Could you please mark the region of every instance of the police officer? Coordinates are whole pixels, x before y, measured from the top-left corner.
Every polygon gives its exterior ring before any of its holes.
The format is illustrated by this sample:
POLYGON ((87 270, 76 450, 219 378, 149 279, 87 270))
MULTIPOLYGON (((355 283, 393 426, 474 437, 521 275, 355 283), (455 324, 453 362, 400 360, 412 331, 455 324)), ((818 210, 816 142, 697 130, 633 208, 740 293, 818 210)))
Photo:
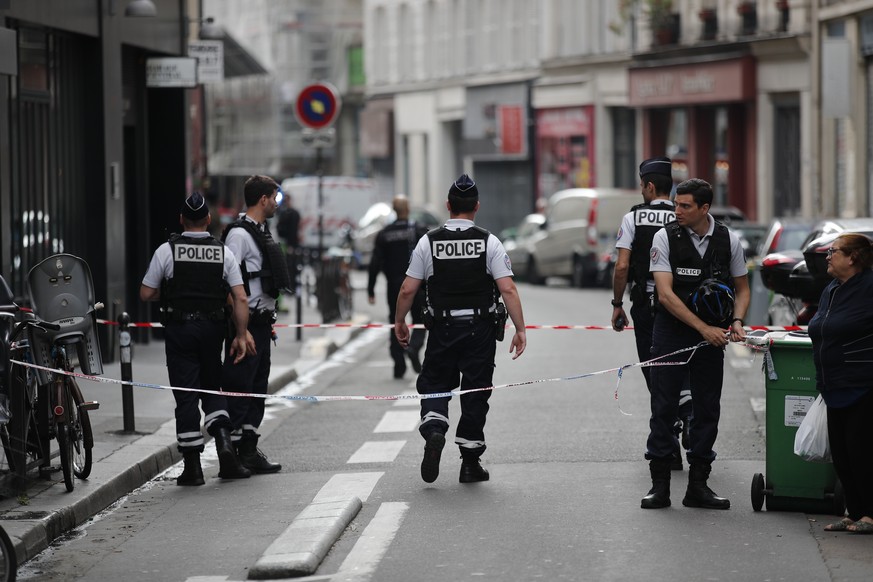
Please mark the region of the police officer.
POLYGON ((678 412, 678 395, 686 374, 690 374, 694 411, 689 433, 690 447, 687 453, 689 465, 689 479, 683 506, 716 509, 729 509, 730 501, 716 495, 706 484, 716 455, 713 448, 717 436, 723 378, 724 349, 729 341, 742 341, 745 337, 742 319, 749 305, 750 294, 744 253, 738 237, 708 214, 714 196, 711 185, 703 180, 690 178, 677 186, 675 200, 676 221, 669 223, 654 235, 650 257, 650 269, 654 275, 658 301, 653 330, 652 355, 658 357, 703 343, 697 350, 662 360, 663 362, 688 361, 687 366, 665 365, 652 367, 652 411, 646 456, 649 460, 653 487, 640 503, 646 510, 670 506, 670 458, 676 442, 672 427, 678 412))
MULTIPOLYGON (((143 301, 161 301, 162 324, 165 328, 165 349, 169 379, 172 386, 213 390, 220 389, 222 344, 227 328, 227 298, 230 291, 233 305, 232 316, 238 330, 229 347, 228 358, 238 363, 256 347, 246 331, 248 312, 241 274, 233 254, 207 232, 211 219, 204 198, 197 192, 186 199, 181 208, 180 221, 184 231, 181 235, 174 235, 156 250, 141 285, 140 296, 143 301)), ((214 439, 220 463, 219 477, 229 479, 250 477, 251 472, 239 464, 231 439, 232 427, 224 395, 174 390, 177 437, 178 447, 184 458, 184 470, 177 480, 177 486, 195 486, 204 484, 200 455, 204 449, 198 405, 202 405, 206 430, 214 439)))
MULTIPOLYGON (((623 298, 627 284, 631 283, 630 298, 632 303, 631 312, 638 356, 641 362, 651 359, 652 331, 654 315, 654 280, 649 271, 649 258, 652 240, 656 232, 669 222, 675 219, 674 206, 669 198, 672 187, 672 160, 667 157, 657 157, 641 162, 639 169, 641 193, 645 202, 635 206, 624 216, 617 236, 616 247, 618 255, 614 271, 612 327, 620 333, 628 321, 623 305, 623 298)), ((682 435, 682 448, 688 447, 688 432, 692 411, 690 386, 685 383, 679 397, 679 416, 673 429, 682 435)), ((672 470, 683 470, 682 457, 678 443, 673 455, 672 470)), ((648 390, 651 395, 650 367, 641 367, 648 390)))
MULTIPOLYGON (((272 237, 265 222, 277 212, 278 185, 271 177, 257 175, 249 177, 244 185, 245 213, 227 227, 223 235, 226 246, 234 253, 241 268, 249 310, 248 329, 254 339, 257 351, 238 364, 230 364, 226 358, 223 370, 223 385, 226 389, 263 395, 267 393, 271 362, 272 325, 276 319, 276 301, 281 291, 290 287, 291 281, 284 254, 279 245, 272 237)), ((257 431, 264 417, 265 399, 261 397, 240 397, 231 400, 230 414, 234 426, 233 437, 241 463, 255 473, 275 473, 282 469, 280 464, 270 462, 257 446, 259 435, 257 431)))
MULTIPOLYGON (((380 231, 375 240, 373 254, 368 270, 368 300, 370 304, 375 304, 375 284, 379 272, 384 272, 387 280, 387 297, 389 308, 389 321, 393 324, 398 293, 403 282, 412 252, 418 240, 427 233, 427 227, 409 219, 410 210, 408 198, 401 194, 393 199, 392 206, 398 219, 380 231)), ((419 353, 424 343, 425 329, 415 329, 412 334, 409 346, 405 350, 398 342, 394 332, 390 334, 389 352, 394 362, 394 379, 401 379, 406 371, 405 353, 409 358, 415 374, 422 372, 419 353)), ((422 310, 425 301, 422 288, 414 299, 411 311, 413 323, 419 324, 423 323, 422 310)))
MULTIPOLYGON (((405 318, 423 281, 427 282, 426 301, 429 309, 428 338, 424 363, 417 381, 417 391, 424 395, 449 391, 460 386, 462 390, 491 387, 497 339, 502 339, 507 311, 516 329, 509 350, 517 359, 526 349, 526 337, 522 307, 512 276, 511 263, 502 245, 495 236, 474 224, 475 215, 480 206, 477 185, 464 173, 449 188, 447 206, 450 217, 443 227, 431 231, 417 243, 398 297, 394 322, 396 335, 401 347, 409 344, 409 331, 405 318), (499 304, 499 295, 506 304, 499 304)), ((483 390, 461 395, 461 416, 456 430, 455 443, 459 446, 462 460, 459 481, 463 483, 487 481, 490 473, 480 465, 480 458, 486 449, 484 433, 490 390, 483 390)), ((420 432, 426 441, 421 469, 423 481, 430 483, 437 479, 441 454, 449 426, 449 397, 422 398, 420 432)))

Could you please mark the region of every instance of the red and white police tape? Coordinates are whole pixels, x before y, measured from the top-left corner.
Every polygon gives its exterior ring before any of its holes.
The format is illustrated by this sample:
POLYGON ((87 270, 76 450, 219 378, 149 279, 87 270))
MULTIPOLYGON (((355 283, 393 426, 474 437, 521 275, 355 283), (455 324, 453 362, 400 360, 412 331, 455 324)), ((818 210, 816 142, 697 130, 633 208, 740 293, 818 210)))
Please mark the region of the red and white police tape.
MULTIPOLYGON (((441 398, 461 395, 474 392, 502 389, 551 382, 577 380, 616 372, 618 377, 614 398, 618 401, 618 390, 624 370, 630 368, 669 365, 686 365, 698 348, 707 345, 704 341, 694 346, 686 348, 650 360, 592 372, 569 376, 530 380, 494 386, 468 389, 457 389, 438 393, 424 394, 372 395, 348 395, 326 396, 269 394, 255 394, 240 392, 171 386, 149 383, 126 381, 51 368, 28 362, 17 360, 9 360, 14 364, 45 371, 54 374, 61 374, 100 383, 117 384, 163 390, 173 390, 221 395, 228 397, 252 397, 257 398, 317 402, 342 401, 395 401, 399 400, 441 398), (687 358, 682 361, 660 361, 685 352, 691 352, 687 358)), ((766 351, 768 347, 763 345, 741 344, 756 351, 766 351)), ((619 407, 622 414, 628 415, 619 407)))
MULTIPOLYGON (((346 323, 332 323, 326 324, 302 323, 300 324, 273 324, 273 328, 359 328, 364 329, 393 328, 393 324, 387 323, 364 323, 360 324, 346 323)), ((565 325, 525 325, 525 329, 574 330, 612 330, 611 325, 565 325)), ((745 330, 752 331, 760 330, 765 331, 797 331, 806 330, 807 326, 756 326, 744 326, 745 330)), ((160 322, 140 322, 127 324, 131 327, 156 328, 164 327, 160 322)), ((116 321, 97 319, 98 323, 106 325, 121 325, 116 321)), ((425 325, 419 324, 408 325, 409 329, 423 329, 425 325)), ((625 330, 633 330, 633 326, 626 326, 625 330)), ((512 328, 512 325, 506 325, 507 329, 512 328)))

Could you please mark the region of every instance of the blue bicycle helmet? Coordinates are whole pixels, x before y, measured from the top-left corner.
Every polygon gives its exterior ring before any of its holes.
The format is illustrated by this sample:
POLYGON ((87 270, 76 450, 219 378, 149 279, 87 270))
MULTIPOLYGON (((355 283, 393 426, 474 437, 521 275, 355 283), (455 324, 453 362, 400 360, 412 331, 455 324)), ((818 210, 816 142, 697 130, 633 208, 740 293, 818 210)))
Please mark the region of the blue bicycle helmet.
POLYGON ((691 296, 689 301, 691 309, 701 320, 710 325, 726 324, 733 315, 734 305, 734 291, 726 284, 716 279, 709 278, 703 281, 691 296))

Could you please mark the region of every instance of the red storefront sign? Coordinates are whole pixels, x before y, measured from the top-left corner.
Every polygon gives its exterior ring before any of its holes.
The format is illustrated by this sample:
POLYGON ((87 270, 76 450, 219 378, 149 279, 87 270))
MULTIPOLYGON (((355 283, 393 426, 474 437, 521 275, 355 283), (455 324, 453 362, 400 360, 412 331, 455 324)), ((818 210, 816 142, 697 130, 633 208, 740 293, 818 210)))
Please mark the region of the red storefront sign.
POLYGON ((722 103, 753 100, 756 94, 755 67, 754 59, 750 57, 687 65, 670 66, 640 69, 630 69, 629 74, 629 106, 634 107, 647 107, 689 104, 722 103))
POLYGON ((525 148, 524 113, 521 106, 517 106, 499 105, 498 110, 500 129, 500 153, 505 154, 525 154, 525 148))

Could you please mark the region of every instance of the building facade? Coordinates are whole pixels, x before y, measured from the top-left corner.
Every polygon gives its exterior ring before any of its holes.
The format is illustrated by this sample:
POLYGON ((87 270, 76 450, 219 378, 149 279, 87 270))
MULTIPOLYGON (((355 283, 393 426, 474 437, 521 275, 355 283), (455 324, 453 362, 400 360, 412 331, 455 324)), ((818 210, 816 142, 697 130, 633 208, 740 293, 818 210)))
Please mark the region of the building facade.
POLYGON ((674 159, 674 178, 701 177, 714 183, 717 204, 737 206, 752 220, 766 221, 775 216, 840 212, 865 213, 870 206, 867 135, 866 71, 863 65, 872 44, 864 41, 866 2, 829 0, 538 0, 531 2, 480 0, 367 0, 364 5, 367 94, 361 149, 374 171, 383 173, 416 201, 440 205, 448 177, 467 170, 507 201, 489 228, 505 227, 536 207, 536 201, 565 186, 637 186, 636 166, 645 156, 668 155, 674 159), (841 120, 820 108, 831 103, 822 91, 829 87, 836 96, 851 99, 841 120), (828 203, 835 188, 853 201, 828 203), (521 110, 521 140, 513 132, 521 110), (847 38, 833 49, 829 37, 847 38), (821 77, 842 79, 837 86, 821 77))
MULTIPOLYGON (((153 0, 159 18, 127 16, 129 1, 57 0, 0 0, 0 50, 3 67, 0 76, 0 257, 3 274, 17 296, 24 297, 28 269, 45 257, 62 251, 84 257, 91 267, 98 300, 107 305, 102 317, 113 318, 127 310, 137 321, 150 315, 138 298, 139 284, 153 249, 178 227, 178 208, 185 195, 188 181, 188 155, 187 90, 183 88, 147 88, 147 61, 154 57, 184 57, 190 8, 184 0, 153 0)), ((111 336, 102 344, 111 358, 111 336)))
POLYGON ((307 85, 326 82, 335 86, 341 98, 342 108, 333 128, 335 139, 321 150, 322 170, 327 175, 357 176, 366 174, 358 149, 359 111, 363 103, 362 0, 203 0, 203 12, 224 30, 226 48, 247 54, 252 66, 242 67, 227 75, 224 81, 206 86, 208 170, 211 186, 223 204, 239 209, 242 204, 242 184, 252 173, 269 175, 279 180, 296 175, 314 175, 317 171, 315 150, 307 140, 294 112, 297 96, 307 85))

